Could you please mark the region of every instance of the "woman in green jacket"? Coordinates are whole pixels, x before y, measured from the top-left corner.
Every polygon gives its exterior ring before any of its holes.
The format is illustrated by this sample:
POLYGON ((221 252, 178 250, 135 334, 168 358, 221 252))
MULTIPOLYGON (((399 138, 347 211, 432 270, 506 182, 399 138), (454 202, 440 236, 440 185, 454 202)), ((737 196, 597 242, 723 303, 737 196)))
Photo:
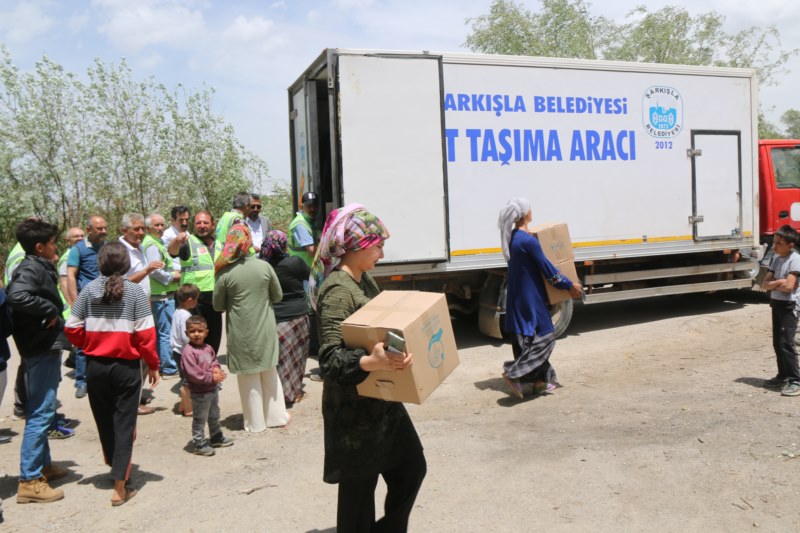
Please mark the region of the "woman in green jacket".
POLYGON ((389 234, 382 222, 359 204, 351 204, 331 213, 327 219, 309 283, 310 302, 319 316, 320 342, 319 359, 323 381, 322 407, 325 445, 324 482, 338 484, 337 532, 406 531, 411 510, 426 472, 426 464, 419 438, 403 404, 359 396, 355 387, 374 370, 402 370, 412 363, 411 353, 399 360, 387 357, 380 342, 370 352, 345 346, 341 332, 341 323, 380 292, 369 272, 383 256, 383 245, 389 234), (374 494, 379 474, 388 486, 383 517, 375 522, 374 494))

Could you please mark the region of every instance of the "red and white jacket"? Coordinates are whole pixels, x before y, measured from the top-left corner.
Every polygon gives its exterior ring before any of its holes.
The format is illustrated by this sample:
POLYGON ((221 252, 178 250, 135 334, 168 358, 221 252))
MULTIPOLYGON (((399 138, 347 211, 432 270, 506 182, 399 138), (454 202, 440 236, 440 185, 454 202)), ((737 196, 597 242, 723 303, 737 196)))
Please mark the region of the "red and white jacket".
POLYGON ((124 279, 124 294, 122 300, 107 305, 101 301, 107 277, 101 276, 83 288, 71 309, 71 313, 66 323, 64 332, 71 343, 80 348, 89 356, 134 360, 143 358, 151 370, 158 370, 159 361, 156 349, 156 332, 149 300, 140 286, 124 279))

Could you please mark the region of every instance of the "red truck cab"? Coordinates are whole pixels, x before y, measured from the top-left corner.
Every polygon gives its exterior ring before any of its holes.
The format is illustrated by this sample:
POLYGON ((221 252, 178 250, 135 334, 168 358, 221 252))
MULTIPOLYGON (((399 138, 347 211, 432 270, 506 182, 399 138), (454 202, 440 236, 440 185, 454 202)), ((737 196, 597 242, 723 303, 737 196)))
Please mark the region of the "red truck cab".
POLYGON ((785 224, 789 224, 800 231, 800 140, 785 139, 759 140, 759 209, 760 215, 759 222, 761 243, 767 243, 771 249, 772 237, 777 229, 785 224))

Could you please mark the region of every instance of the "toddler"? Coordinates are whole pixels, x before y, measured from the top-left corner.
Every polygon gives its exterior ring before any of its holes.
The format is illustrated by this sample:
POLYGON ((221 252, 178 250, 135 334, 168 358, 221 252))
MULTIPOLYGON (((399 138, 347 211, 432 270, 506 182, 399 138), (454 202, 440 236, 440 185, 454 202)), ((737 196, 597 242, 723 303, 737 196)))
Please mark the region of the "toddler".
POLYGON ((205 318, 198 316, 191 316, 186 321, 186 334, 190 342, 184 347, 180 360, 180 365, 187 381, 191 397, 193 417, 192 427, 193 453, 205 456, 211 456, 215 454, 214 448, 232 446, 233 440, 224 436, 220 424, 219 395, 219 385, 227 376, 222 370, 212 347, 204 342, 209 332, 205 318), (203 433, 207 423, 209 430, 210 439, 206 440, 203 433))

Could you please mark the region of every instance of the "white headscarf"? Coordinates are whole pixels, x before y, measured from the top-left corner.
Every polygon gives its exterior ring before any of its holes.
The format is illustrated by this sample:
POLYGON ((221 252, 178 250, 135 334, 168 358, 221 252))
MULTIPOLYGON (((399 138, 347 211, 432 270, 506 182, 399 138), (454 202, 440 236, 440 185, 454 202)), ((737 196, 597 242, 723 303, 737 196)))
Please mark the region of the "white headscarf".
POLYGON ((516 222, 526 216, 531 209, 530 204, 525 198, 512 198, 508 203, 500 212, 498 220, 498 227, 501 233, 501 242, 503 254, 506 261, 510 259, 510 252, 509 248, 512 230, 514 229, 516 222))

